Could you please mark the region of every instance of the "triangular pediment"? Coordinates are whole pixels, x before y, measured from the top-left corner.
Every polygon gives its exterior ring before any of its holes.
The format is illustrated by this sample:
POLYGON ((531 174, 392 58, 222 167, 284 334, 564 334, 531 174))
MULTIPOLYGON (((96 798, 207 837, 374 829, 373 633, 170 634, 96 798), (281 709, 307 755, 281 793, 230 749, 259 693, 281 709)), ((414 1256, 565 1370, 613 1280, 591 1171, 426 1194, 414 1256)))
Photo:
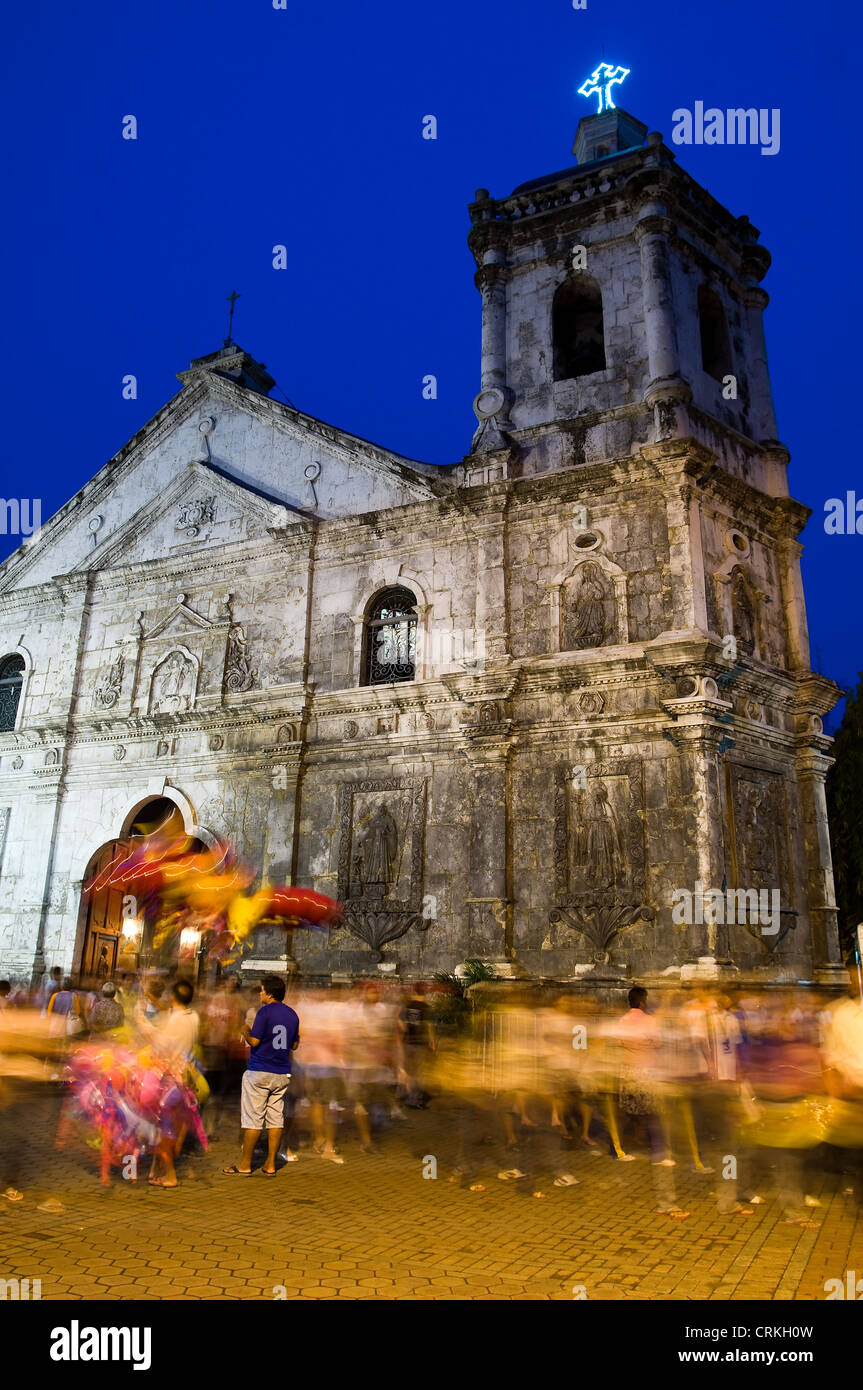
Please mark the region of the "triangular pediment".
POLYGON ((193 374, 182 391, 55 515, 0 566, 0 592, 47 583, 57 576, 182 557, 205 549, 264 539, 273 528, 283 530, 311 518, 322 522, 432 499, 451 490, 446 471, 407 460, 285 406, 211 370, 193 374))
POLYGON ((267 500, 264 496, 226 477, 206 462, 192 461, 162 493, 145 503, 121 526, 75 566, 77 570, 105 569, 194 554, 204 548, 263 538, 277 518, 285 524, 300 520, 302 514, 291 509, 278 499, 267 500))

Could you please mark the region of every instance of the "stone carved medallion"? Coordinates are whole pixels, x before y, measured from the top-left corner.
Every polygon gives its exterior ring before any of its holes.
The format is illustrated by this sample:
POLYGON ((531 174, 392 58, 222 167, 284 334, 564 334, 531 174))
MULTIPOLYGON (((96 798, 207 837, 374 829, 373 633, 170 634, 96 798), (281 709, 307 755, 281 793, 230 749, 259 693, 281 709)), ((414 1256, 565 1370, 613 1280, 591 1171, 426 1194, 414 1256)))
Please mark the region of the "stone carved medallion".
POLYGON ((346 720, 343 725, 342 737, 346 740, 350 740, 356 738, 359 731, 359 726, 356 720, 346 720))
POLYGON ((125 659, 121 653, 110 665, 95 688, 93 700, 94 707, 100 709, 109 709, 115 706, 120 696, 125 668, 125 659))
POLYGON ((45 754, 44 763, 45 767, 52 766, 56 766, 60 760, 59 750, 55 748, 50 750, 45 754))
POLYGON ((195 539, 199 534, 202 526, 213 522, 215 518, 215 506, 216 500, 214 496, 196 498, 183 505, 180 511, 176 526, 176 530, 183 530, 188 539, 195 539))
POLYGON ((23 766, 23 760, 20 755, 16 755, 11 762, 11 766, 15 771, 20 770, 23 766))
POLYGON ((214 734, 209 737, 208 742, 208 747, 210 751, 218 751, 222 749, 224 745, 224 739, 222 735, 214 734))
POLYGON ((193 706, 196 682, 196 669, 194 661, 180 650, 176 649, 167 654, 154 670, 151 683, 150 713, 176 713, 188 710, 193 706))
POLYGON ((121 745, 115 745, 113 752, 114 759, 119 762, 124 760, 127 755, 127 750, 125 746, 121 745))

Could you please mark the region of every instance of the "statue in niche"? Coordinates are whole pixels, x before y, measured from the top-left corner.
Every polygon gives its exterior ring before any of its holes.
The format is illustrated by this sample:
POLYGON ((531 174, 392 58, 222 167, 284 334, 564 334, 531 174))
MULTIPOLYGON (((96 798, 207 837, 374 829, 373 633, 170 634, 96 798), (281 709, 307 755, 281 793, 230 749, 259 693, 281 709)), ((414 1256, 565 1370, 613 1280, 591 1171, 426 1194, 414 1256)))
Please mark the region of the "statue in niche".
POLYGON ((738 815, 739 821, 738 842, 741 847, 746 873, 760 886, 776 873, 776 858, 772 830, 776 818, 768 788, 751 783, 743 783, 740 787, 738 798, 738 815))
POLYGON ((354 867, 363 893, 370 897, 381 898, 386 896, 395 878, 398 847, 398 837, 396 825, 385 804, 381 803, 369 821, 354 859, 354 867))
POLYGON ((575 867, 577 880, 586 888, 606 889, 615 887, 625 874, 625 863, 620 835, 614 811, 609 801, 607 788, 600 782, 588 786, 579 800, 575 839, 575 867))
POLYGON ((756 642, 756 618, 754 606, 747 583, 741 571, 737 569, 732 584, 732 602, 733 628, 740 650, 748 655, 754 653, 756 642))
POLYGON ((576 650, 601 647, 611 634, 606 609, 608 597, 607 584, 598 565, 589 561, 580 567, 580 584, 565 613, 563 643, 563 650, 576 650))
POLYGON ((155 671, 152 682, 151 705, 151 712, 175 713, 191 708, 194 689, 194 664, 179 651, 171 652, 155 671))

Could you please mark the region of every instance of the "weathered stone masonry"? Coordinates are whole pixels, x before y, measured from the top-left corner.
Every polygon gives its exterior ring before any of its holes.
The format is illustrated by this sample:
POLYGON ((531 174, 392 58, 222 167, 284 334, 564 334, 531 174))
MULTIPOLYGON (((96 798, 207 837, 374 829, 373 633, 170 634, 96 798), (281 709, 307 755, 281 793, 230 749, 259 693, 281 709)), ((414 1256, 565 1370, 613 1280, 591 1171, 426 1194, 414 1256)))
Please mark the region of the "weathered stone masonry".
MULTIPOLYGON (((763 975, 831 978, 839 961, 824 794, 829 744, 820 722, 839 692, 811 670, 799 562, 807 509, 787 496, 787 450, 776 441, 762 326, 768 256, 747 218, 734 218, 681 170, 660 138, 620 111, 608 155, 596 159, 590 117, 579 126, 576 166, 496 200, 481 189, 470 213, 484 328, 476 432, 470 453, 452 469, 414 463, 272 401, 266 370, 234 345, 192 363, 177 397, 0 569, 0 657, 17 652, 25 669, 14 728, 0 733, 0 971, 21 975, 54 963, 83 969, 94 924, 80 891, 99 849, 127 835, 147 802, 165 797, 203 841, 231 839, 268 881, 294 880, 346 900, 347 924, 330 938, 297 932, 290 948, 301 972, 373 971, 381 953, 407 973, 432 973, 477 955, 558 979, 612 962, 639 977, 709 959, 763 975), (673 924, 672 893, 695 885, 781 889, 782 929, 768 938, 753 924, 673 924), (367 685, 365 661, 372 601, 394 588, 412 595, 418 636, 413 680, 367 685), (592 335, 605 367, 559 381, 562 325, 592 335)), ((284 934, 266 928, 253 947, 259 960, 285 955, 284 934)), ((98 929, 117 934, 110 908, 98 929)))

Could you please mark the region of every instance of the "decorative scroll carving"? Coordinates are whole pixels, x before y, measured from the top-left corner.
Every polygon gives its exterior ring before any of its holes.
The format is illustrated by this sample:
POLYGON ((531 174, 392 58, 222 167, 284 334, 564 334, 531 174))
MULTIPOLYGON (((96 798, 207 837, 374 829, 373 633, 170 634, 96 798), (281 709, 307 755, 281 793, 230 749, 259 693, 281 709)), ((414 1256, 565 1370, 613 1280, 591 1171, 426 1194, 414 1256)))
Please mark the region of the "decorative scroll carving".
POLYGON ((242 625, 237 624, 230 630, 224 684, 226 692, 243 692, 249 690, 254 683, 257 674, 251 663, 246 636, 242 625))
POLYGON ((94 692, 93 702, 95 707, 101 709, 109 709, 115 707, 121 692, 125 666, 125 660, 123 655, 119 654, 109 667, 94 692))
POLYGON ((175 529, 184 531, 187 538, 192 539, 197 537, 203 525, 211 523, 215 520, 215 510, 216 496, 212 496, 195 498, 182 506, 175 529))
POLYGON ((383 959, 383 948, 388 944, 403 937, 414 925, 422 922, 421 911, 410 909, 396 909, 376 910, 352 904, 348 912, 346 923, 352 935, 365 942, 370 948, 376 961, 383 959))

